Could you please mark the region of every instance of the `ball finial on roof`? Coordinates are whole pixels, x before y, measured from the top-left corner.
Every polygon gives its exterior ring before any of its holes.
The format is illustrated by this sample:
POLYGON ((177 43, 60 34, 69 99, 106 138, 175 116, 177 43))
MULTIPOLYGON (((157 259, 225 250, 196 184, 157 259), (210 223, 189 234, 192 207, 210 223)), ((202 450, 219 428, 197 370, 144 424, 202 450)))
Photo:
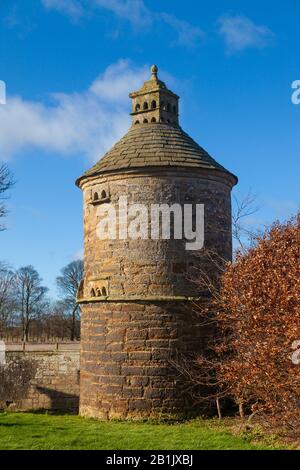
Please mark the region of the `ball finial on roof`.
POLYGON ((154 63, 151 67, 151 71, 152 75, 156 76, 158 72, 158 68, 154 63))

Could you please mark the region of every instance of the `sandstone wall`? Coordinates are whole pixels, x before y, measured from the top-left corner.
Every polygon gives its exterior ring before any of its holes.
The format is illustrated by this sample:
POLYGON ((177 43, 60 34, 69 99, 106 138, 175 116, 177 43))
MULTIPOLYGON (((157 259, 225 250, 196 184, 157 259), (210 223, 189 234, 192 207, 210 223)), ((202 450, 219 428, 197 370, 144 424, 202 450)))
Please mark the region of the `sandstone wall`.
POLYGON ((82 365, 81 378, 80 409, 81 414, 102 419, 151 418, 155 419, 164 418, 180 418, 195 414, 197 410, 193 405, 186 391, 186 382, 178 372, 177 364, 182 355, 194 354, 203 347, 208 332, 197 326, 197 320, 191 313, 176 302, 151 302, 120 303, 103 303, 85 305, 82 317, 81 361, 82 365))
POLYGON ((20 410, 39 409, 43 409, 78 412, 79 394, 79 343, 32 344, 22 344, 6 343, 6 362, 23 357, 32 359, 37 364, 37 372, 32 382, 28 396, 17 403, 11 405, 11 408, 20 410))
POLYGON ((84 266, 85 272, 83 298, 90 298, 92 290, 101 292, 104 286, 107 295, 113 298, 128 297, 189 296, 198 295, 197 288, 189 281, 189 275, 199 260, 199 252, 185 250, 186 239, 173 240, 151 239, 149 230, 149 239, 125 239, 101 240, 97 234, 97 225, 100 219, 98 213, 100 205, 91 203, 94 193, 100 194, 105 191, 108 201, 117 207, 120 196, 126 196, 129 204, 145 204, 150 209, 152 204, 205 204, 205 247, 217 250, 222 257, 230 259, 232 253, 230 184, 225 180, 194 175, 189 172, 171 170, 147 175, 126 174, 98 178, 94 181, 88 181, 84 186, 84 231, 85 235, 84 252, 84 266))
POLYGON ((195 356, 203 347, 208 333, 202 329, 193 314, 190 299, 199 295, 198 287, 189 279, 196 265, 203 268, 204 259, 199 251, 187 251, 185 247, 186 239, 124 239, 100 240, 96 233, 99 220, 97 212, 102 202, 94 203, 94 193, 106 195, 105 202, 118 203, 120 196, 127 196, 128 204, 183 204, 205 204, 205 248, 214 248, 223 258, 231 259, 231 224, 230 181, 208 173, 179 169, 163 169, 159 172, 142 169, 144 174, 130 173, 92 178, 82 185, 84 196, 84 223, 85 243, 84 264, 85 274, 80 296, 82 302, 81 331, 81 366, 80 411, 82 415, 104 419, 119 418, 177 418, 197 412, 187 395, 186 385, 175 364, 183 357, 195 356))

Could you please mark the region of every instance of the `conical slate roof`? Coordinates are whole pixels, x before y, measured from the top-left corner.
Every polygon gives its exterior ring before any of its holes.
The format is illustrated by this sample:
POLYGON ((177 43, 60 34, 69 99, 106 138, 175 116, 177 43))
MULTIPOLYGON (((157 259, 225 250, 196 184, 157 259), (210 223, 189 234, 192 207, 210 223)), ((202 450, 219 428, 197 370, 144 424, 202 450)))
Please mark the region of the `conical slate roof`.
POLYGON ((78 186, 84 179, 108 172, 125 171, 153 167, 166 168, 175 167, 198 170, 208 170, 227 174, 233 185, 237 183, 237 178, 218 163, 186 133, 181 129, 178 123, 178 96, 167 89, 165 84, 157 79, 157 66, 152 66, 151 71, 152 75, 150 80, 146 81, 141 89, 130 94, 132 101, 132 111, 133 124, 127 133, 90 169, 75 182, 78 186))
POLYGON ((222 172, 229 173, 223 166, 218 163, 201 147, 187 134, 179 127, 174 127, 168 124, 158 123, 148 123, 136 126, 132 126, 128 132, 99 161, 80 178, 77 182, 87 177, 118 170, 124 170, 145 167, 190 167, 195 169, 221 170, 222 172))

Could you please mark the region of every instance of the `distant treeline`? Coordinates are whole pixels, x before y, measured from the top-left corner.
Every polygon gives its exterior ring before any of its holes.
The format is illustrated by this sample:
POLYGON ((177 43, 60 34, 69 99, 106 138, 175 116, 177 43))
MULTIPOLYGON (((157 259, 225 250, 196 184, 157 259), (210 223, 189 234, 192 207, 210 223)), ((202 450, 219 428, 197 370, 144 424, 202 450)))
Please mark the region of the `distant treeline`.
POLYGON ((0 262, 0 338, 9 341, 51 341, 78 340, 80 335, 80 309, 76 301, 76 295, 78 287, 83 275, 83 264, 81 260, 71 262, 61 270, 61 275, 57 277, 56 281, 60 296, 59 300, 53 301, 47 296, 48 288, 42 285, 42 280, 37 271, 31 266, 22 267, 15 271, 5 264, 0 262))

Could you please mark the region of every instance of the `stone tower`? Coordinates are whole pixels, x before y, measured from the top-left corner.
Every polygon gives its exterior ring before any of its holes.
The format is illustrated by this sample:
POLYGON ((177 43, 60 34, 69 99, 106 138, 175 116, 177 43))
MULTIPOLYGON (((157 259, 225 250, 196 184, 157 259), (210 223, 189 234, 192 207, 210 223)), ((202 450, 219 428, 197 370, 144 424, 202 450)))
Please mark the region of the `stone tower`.
MULTIPOLYGON (((104 419, 117 418, 176 418, 191 413, 191 404, 174 363, 183 354, 196 354, 204 341, 203 334, 191 312, 190 302, 200 294, 188 276, 196 263, 201 263, 201 246, 187 250, 187 235, 170 207, 189 205, 204 207, 204 247, 212 247, 227 259, 231 259, 231 190, 238 180, 216 161, 181 129, 178 122, 178 96, 169 90, 157 76, 157 66, 151 66, 151 77, 140 90, 129 94, 132 101, 132 125, 126 135, 76 182, 83 192, 84 212, 84 277, 77 296, 82 308, 80 411, 81 415, 104 419), (170 237, 163 238, 162 231, 152 230, 151 207, 158 211, 162 206, 169 209, 170 237), (141 205, 150 209, 148 215, 140 217, 141 205), (98 223, 104 220, 106 214, 106 232, 98 223), (139 210, 133 216, 132 207, 139 210), (135 225, 129 228, 133 220, 135 225)), ((162 215, 160 211, 157 219, 160 223, 162 215)), ((193 224, 198 220, 194 212, 193 224)))

